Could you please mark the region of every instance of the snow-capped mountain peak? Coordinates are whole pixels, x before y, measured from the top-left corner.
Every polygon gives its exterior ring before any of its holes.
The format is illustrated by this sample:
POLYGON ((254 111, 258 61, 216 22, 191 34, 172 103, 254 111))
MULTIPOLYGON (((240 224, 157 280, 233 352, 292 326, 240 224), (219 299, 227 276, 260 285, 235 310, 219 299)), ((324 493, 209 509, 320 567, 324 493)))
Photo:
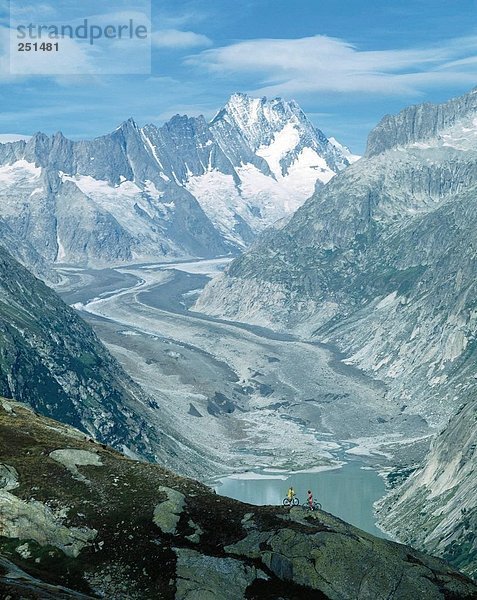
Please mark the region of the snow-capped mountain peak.
POLYGON ((212 165, 210 169, 199 177, 188 179, 188 188, 198 199, 204 209, 229 239, 239 243, 242 236, 237 230, 238 220, 243 230, 243 220, 254 233, 291 214, 314 192, 316 185, 325 184, 338 172, 356 159, 347 148, 331 143, 323 133, 313 125, 296 102, 281 99, 253 98, 243 93, 235 93, 210 122, 209 127, 213 140, 232 166, 236 176, 235 180, 221 176, 212 165), (228 200, 227 205, 222 202, 225 196, 228 200))
POLYGON ((71 141, 60 132, 53 136, 37 133, 30 139, 0 145, 0 192, 5 198, 0 216, 4 216, 9 227, 21 236, 27 235, 35 250, 49 261, 102 263, 165 255, 222 254, 247 247, 260 231, 292 213, 313 193, 315 186, 324 184, 351 162, 348 150, 330 142, 308 119, 296 102, 279 99, 254 98, 237 92, 209 124, 203 117, 175 116, 162 126, 148 125, 141 127, 131 118, 124 121, 114 131, 91 140, 71 141), (40 169, 40 174, 34 181, 24 163, 40 169))
POLYGON ((242 135, 254 152, 263 145, 269 145, 273 140, 275 135, 288 125, 293 124, 302 134, 307 133, 313 137, 315 133, 313 126, 295 101, 286 101, 280 98, 276 98, 269 100, 265 97, 259 98, 254 98, 242 93, 234 93, 224 107, 211 122, 212 130, 222 120, 235 127, 242 135))

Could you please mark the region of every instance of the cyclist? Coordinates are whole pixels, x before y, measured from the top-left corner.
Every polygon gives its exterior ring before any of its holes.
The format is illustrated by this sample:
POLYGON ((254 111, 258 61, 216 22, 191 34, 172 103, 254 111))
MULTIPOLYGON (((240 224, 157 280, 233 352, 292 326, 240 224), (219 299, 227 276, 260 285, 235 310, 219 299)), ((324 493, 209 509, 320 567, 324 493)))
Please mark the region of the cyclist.
POLYGON ((287 493, 287 497, 290 503, 290 505, 293 501, 293 498, 294 500, 296 494, 293 487, 291 486, 290 486, 287 493))
POLYGON ((311 491, 312 490, 308 490, 307 495, 308 493, 308 499, 307 497, 308 503, 310 510, 314 510, 313 495, 311 491))

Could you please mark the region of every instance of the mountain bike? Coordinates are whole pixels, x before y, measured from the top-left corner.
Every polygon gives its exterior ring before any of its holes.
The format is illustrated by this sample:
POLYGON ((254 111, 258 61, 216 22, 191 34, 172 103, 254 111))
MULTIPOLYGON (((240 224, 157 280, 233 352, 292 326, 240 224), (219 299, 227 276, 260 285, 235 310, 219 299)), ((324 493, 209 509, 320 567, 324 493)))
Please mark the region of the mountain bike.
POLYGON ((311 506, 310 505, 308 501, 307 501, 302 504, 302 508, 305 510, 321 510, 322 508, 322 504, 314 500, 311 506))
POLYGON ((300 504, 299 500, 295 495, 291 500, 287 497, 283 499, 283 505, 286 506, 297 506, 300 504))

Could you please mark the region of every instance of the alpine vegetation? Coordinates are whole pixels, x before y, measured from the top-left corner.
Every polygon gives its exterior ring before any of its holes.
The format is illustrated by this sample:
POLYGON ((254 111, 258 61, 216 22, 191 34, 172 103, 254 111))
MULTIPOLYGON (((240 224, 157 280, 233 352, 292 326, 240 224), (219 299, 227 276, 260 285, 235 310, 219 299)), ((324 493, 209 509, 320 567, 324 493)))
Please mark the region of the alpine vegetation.
POLYGON ((354 597, 359 587, 363 598, 415 598, 472 600, 476 595, 477 585, 441 561, 407 547, 374 537, 320 510, 306 515, 301 508, 250 506, 212 493, 205 485, 176 475, 158 465, 136 462, 86 439, 78 430, 32 413, 23 406, 0 398, 0 500, 2 508, 0 547, 0 593, 3 598, 66 599, 195 599, 300 598, 339 600, 354 597))

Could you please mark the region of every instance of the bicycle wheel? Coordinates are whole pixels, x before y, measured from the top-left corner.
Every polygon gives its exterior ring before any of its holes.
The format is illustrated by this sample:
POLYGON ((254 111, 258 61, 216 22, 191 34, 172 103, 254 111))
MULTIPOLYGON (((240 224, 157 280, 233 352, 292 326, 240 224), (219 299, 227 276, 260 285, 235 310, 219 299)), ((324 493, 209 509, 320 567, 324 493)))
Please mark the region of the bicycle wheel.
POLYGON ((300 504, 299 500, 296 496, 294 497, 292 502, 293 506, 296 506, 300 504))
POLYGON ((283 501, 283 505, 286 506, 290 506, 290 500, 288 498, 284 498, 283 501))
POLYGON ((322 510, 322 506, 321 503, 317 502, 315 502, 314 505, 314 509, 318 510, 322 510))

